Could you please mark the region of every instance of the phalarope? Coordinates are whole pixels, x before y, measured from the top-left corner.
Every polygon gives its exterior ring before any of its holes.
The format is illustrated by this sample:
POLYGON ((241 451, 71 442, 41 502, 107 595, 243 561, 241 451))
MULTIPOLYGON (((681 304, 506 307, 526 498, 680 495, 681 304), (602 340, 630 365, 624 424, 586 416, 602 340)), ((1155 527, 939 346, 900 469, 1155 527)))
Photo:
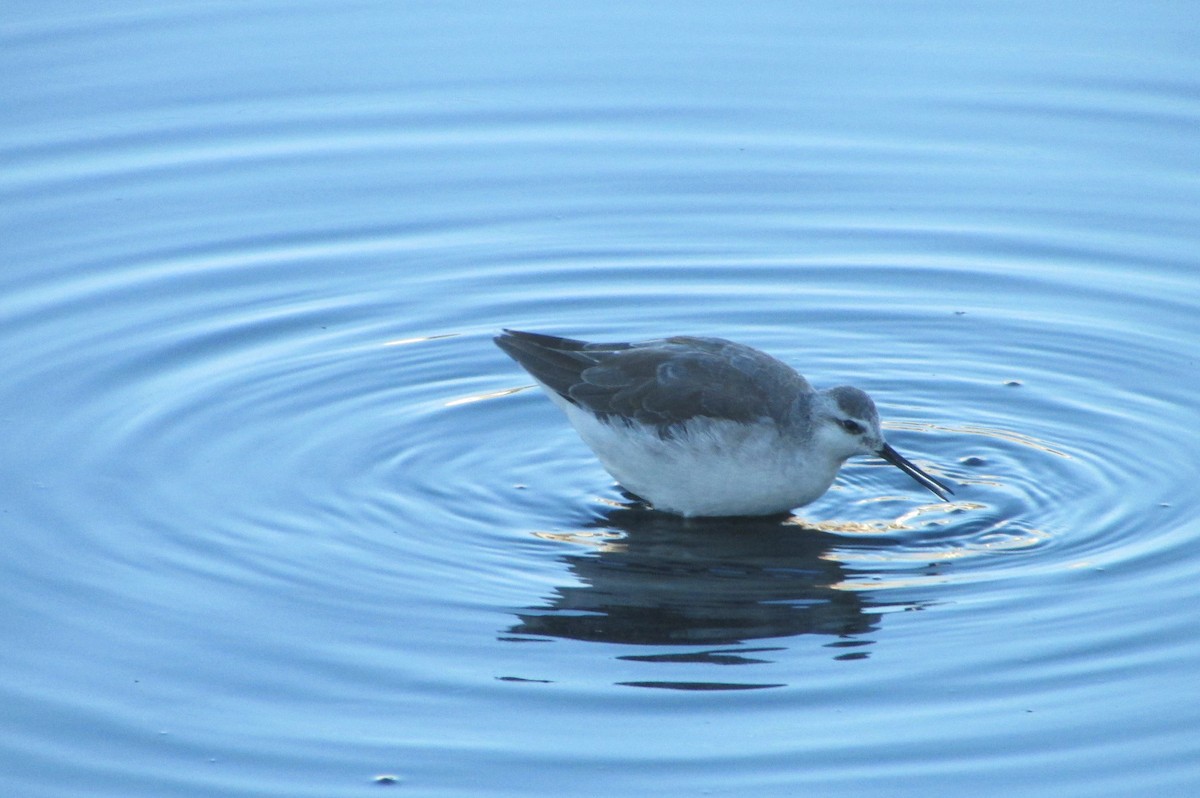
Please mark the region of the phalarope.
POLYGON ((817 391, 790 366, 754 348, 718 338, 680 336, 635 343, 595 343, 509 329, 493 340, 530 374, 564 413, 616 482, 657 509, 684 516, 747 516, 783 513, 817 499, 827 491, 843 463, 851 456, 874 454, 896 466, 945 502, 952 489, 899 454, 883 437, 875 404, 864 391, 847 385, 817 391))

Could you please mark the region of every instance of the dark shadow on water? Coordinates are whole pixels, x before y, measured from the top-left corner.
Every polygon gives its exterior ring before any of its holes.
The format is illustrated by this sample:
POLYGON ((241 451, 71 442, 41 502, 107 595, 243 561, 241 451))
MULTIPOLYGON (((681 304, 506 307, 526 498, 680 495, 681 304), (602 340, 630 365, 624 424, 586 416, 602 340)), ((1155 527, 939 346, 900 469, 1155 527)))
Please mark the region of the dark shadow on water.
MULTIPOLYGON (((780 645, 748 646, 746 642, 809 635, 825 636, 833 658, 865 659, 881 617, 869 591, 847 589, 846 582, 865 576, 828 555, 835 548, 879 548, 895 544, 886 538, 838 535, 807 528, 788 517, 689 520, 647 510, 624 508, 610 511, 580 537, 595 533, 596 551, 566 555, 562 558, 581 584, 557 588, 544 604, 516 612, 520 622, 505 630, 516 641, 555 638, 655 647, 659 650, 620 657, 628 661, 717 665, 750 665, 769 661, 780 645), (664 645, 681 649, 661 651, 664 645)), ((736 684, 725 682, 652 682, 627 684, 682 689, 747 689, 772 685, 736 684)))

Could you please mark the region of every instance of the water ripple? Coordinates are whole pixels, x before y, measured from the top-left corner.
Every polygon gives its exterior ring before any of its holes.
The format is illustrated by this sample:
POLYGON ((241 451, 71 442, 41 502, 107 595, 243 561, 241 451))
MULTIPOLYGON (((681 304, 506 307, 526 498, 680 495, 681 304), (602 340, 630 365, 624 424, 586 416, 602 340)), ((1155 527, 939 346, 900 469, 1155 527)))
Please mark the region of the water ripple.
POLYGON ((5 433, 2 698, 13 728, 0 752, 0 792, 26 795, 82 784, 98 795, 333 795, 361 789, 382 772, 427 793, 510 792, 837 794, 991 788, 1016 794, 1136 794, 1195 784, 1193 682, 1196 525, 1193 379, 1197 340, 1195 90, 1181 11, 1109 8, 1094 18, 990 9, 962 17, 932 6, 873 17, 833 6, 798 14, 656 5, 504 11, 307 4, 303 13, 233 4, 197 12, 167 5, 63 16, 28 3, 3 33, 8 113, 0 138, 6 262, 0 429, 5 433), (856 384, 874 395, 896 448, 956 488, 951 501, 934 501, 896 469, 866 458, 849 463, 828 496, 784 519, 686 521, 651 512, 620 492, 552 406, 489 340, 503 326, 614 340, 697 332, 743 340, 791 362, 817 385, 856 384))

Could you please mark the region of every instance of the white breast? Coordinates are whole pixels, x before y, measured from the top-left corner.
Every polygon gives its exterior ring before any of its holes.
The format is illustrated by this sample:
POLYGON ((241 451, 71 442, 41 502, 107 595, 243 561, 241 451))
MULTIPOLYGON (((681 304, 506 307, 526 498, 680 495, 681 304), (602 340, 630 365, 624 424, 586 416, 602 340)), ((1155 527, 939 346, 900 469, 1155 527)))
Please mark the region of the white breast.
POLYGON ((688 422, 678 434, 664 439, 652 428, 637 424, 600 421, 595 415, 553 396, 609 473, 625 488, 649 501, 658 509, 689 516, 760 515, 784 512, 814 500, 828 490, 843 460, 813 456, 797 447, 794 439, 781 435, 774 422, 764 421, 750 424, 703 418, 688 422))

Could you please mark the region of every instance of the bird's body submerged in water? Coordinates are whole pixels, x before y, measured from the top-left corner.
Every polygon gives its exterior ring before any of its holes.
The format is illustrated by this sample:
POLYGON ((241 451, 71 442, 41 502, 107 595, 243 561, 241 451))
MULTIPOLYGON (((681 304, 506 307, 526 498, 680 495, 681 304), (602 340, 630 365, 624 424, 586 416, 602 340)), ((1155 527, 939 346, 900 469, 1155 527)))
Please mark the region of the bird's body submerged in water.
POLYGON ((852 455, 876 454, 904 471, 944 501, 951 489, 909 462, 884 440, 875 404, 865 392, 847 385, 818 391, 790 366, 754 348, 717 338, 681 336, 635 343, 592 343, 534 333, 507 330, 494 341, 527 371, 566 415, 609 473, 626 489, 664 511, 686 516, 766 515, 786 512, 816 499, 828 490, 842 464, 852 455))

